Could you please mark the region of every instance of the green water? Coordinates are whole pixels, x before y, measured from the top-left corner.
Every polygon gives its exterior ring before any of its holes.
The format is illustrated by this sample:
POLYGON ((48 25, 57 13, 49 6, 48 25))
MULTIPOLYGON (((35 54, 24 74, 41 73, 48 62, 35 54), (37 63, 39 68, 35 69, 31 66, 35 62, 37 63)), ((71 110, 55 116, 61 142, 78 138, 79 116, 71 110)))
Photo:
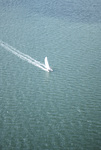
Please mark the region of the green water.
MULTIPOLYGON (((44 57, 47 56, 51 67, 54 71, 48 73, 33 65, 19 58, 5 49, 0 44, 0 150, 101 150, 101 73, 101 32, 100 13, 94 12, 93 7, 87 7, 87 14, 81 6, 79 2, 63 2, 59 0, 59 5, 57 2, 56 7, 52 4, 47 3, 46 0, 43 2, 39 1, 39 3, 35 0, 28 3, 12 1, 6 2, 0 1, 0 39, 22 52, 43 63, 44 61, 44 57), (65 10, 68 3, 69 7, 72 5, 76 7, 72 16, 70 10, 68 16, 59 14, 59 8, 60 2, 65 10), (83 11, 78 18, 77 11, 81 9, 83 11), (88 11, 89 9, 89 14, 92 13, 92 16, 88 17, 88 11), (44 7, 48 10, 43 9, 44 7)), ((100 1, 93 2, 94 6, 99 6, 100 1)))

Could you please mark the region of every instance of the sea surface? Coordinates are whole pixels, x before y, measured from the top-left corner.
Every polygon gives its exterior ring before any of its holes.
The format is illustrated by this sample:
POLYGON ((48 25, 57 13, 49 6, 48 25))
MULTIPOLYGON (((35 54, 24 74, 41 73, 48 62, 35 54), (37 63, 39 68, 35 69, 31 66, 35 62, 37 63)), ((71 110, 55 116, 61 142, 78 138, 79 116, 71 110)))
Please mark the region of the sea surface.
POLYGON ((53 72, 47 72, 12 53, 7 47, 3 47, 0 43, 0 150, 101 150, 101 0, 49 0, 0 0, 0 41, 4 42, 15 50, 19 51, 44 64, 44 57, 47 56, 53 72))

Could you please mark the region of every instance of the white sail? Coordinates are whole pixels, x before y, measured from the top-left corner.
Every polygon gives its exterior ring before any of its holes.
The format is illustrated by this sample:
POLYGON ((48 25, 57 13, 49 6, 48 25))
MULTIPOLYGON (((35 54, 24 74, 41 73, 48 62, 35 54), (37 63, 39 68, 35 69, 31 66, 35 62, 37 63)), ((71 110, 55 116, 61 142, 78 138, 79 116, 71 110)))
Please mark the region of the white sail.
POLYGON ((47 57, 45 57, 45 65, 48 70, 50 68, 49 65, 47 57))
POLYGON ((49 72, 50 71, 54 71, 50 68, 47 57, 45 57, 45 66, 48 71, 49 72))

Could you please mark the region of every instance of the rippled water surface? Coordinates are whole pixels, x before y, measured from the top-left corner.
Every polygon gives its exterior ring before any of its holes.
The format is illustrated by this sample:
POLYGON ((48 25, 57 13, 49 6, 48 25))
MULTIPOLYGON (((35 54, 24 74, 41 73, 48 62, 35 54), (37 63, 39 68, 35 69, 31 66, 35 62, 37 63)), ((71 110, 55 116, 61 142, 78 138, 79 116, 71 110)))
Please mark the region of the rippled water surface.
POLYGON ((100 0, 84 1, 80 0, 74 1, 62 0, 44 0, 18 1, 10 0, 6 1, 0 0, 0 39, 22 53, 26 54, 43 64, 45 56, 47 56, 51 67, 54 71, 49 73, 21 59, 0 45, 0 150, 101 150, 101 72, 100 65, 101 67, 101 4, 100 0))

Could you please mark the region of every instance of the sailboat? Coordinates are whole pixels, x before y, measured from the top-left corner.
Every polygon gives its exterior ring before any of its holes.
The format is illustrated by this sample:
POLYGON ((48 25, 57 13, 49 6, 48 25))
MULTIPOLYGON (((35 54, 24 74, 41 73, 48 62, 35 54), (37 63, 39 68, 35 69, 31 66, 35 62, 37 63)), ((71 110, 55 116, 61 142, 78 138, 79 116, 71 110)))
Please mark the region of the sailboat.
POLYGON ((49 71, 54 71, 50 68, 47 57, 46 56, 44 60, 45 62, 45 67, 49 73, 49 71))

